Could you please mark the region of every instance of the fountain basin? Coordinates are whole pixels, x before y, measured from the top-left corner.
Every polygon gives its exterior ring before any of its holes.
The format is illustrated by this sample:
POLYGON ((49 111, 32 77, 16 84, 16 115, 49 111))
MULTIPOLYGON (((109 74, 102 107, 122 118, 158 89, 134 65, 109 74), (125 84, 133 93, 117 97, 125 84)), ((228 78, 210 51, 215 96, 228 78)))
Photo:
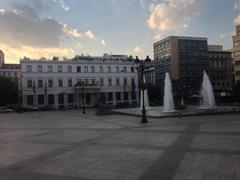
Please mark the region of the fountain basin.
MULTIPOLYGON (((147 117, 156 118, 174 117, 185 116, 191 116, 204 115, 215 114, 232 113, 236 112, 240 110, 238 106, 216 106, 216 108, 210 108, 212 109, 206 108, 202 108, 204 109, 199 108, 199 106, 186 106, 186 109, 181 110, 177 110, 169 112, 163 112, 163 106, 158 106, 160 107, 151 107, 151 108, 146 110, 146 113, 147 117)), ((112 112, 120 114, 135 116, 140 116, 142 115, 142 111, 138 106, 137 108, 117 109, 113 109, 112 112)))

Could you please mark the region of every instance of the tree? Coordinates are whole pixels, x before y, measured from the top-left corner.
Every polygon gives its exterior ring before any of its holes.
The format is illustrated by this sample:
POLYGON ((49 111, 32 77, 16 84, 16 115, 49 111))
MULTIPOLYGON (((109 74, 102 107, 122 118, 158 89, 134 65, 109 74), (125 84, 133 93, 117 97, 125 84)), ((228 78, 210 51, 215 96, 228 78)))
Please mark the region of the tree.
POLYGON ((234 87, 234 88, 233 92, 234 96, 239 104, 240 104, 240 81, 238 81, 234 87))
POLYGON ((154 85, 152 85, 148 84, 147 86, 148 92, 149 102, 153 105, 162 105, 163 97, 163 92, 160 86, 154 85))
POLYGON ((9 78, 1 77, 0 75, 0 105, 15 104, 18 102, 18 88, 17 81, 14 81, 9 78))

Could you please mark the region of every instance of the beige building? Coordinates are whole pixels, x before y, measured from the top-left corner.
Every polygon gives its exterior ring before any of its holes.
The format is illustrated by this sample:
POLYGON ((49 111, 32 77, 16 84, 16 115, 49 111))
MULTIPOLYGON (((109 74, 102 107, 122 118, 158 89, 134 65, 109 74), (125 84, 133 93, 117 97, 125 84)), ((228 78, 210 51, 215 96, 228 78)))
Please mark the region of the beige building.
POLYGON ((231 52, 229 51, 225 51, 223 50, 223 46, 219 45, 209 45, 208 48, 208 61, 209 59, 208 66, 208 74, 213 86, 216 95, 218 96, 223 92, 231 92, 233 88, 233 82, 234 84, 233 77, 233 65, 232 61, 231 52))
POLYGON ((236 36, 235 34, 232 38, 233 42, 232 57, 233 55, 234 64, 234 68, 235 84, 238 81, 240 81, 240 25, 236 26, 236 36))

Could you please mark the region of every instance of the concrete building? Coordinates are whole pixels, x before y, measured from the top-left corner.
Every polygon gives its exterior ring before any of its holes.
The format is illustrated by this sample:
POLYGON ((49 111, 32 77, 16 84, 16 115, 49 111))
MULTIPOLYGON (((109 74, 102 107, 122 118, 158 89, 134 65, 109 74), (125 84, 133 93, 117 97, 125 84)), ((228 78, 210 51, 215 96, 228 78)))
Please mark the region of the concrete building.
POLYGON ((240 25, 236 26, 236 36, 235 34, 232 38, 233 42, 232 57, 233 55, 234 65, 234 70, 235 84, 238 81, 240 81, 240 25))
POLYGON ((154 52, 155 70, 155 74, 156 84, 161 85, 163 88, 164 84, 165 73, 168 72, 170 73, 173 84, 173 91, 180 94, 184 93, 187 97, 196 94, 199 90, 201 85, 203 73, 204 70, 207 69, 208 63, 208 49, 207 38, 191 37, 171 36, 164 39, 154 43, 154 52))
POLYGON ((0 76, 6 77, 10 78, 14 80, 20 80, 20 64, 6 64, 5 61, 5 56, 3 52, 3 51, 0 50, 0 76))
POLYGON ((55 108, 68 107, 81 107, 84 99, 86 106, 94 106, 98 101, 101 96, 107 103, 115 106, 124 103, 134 104, 138 102, 138 87, 137 89, 138 75, 134 64, 134 60, 125 55, 104 55, 103 57, 77 56, 75 58, 71 59, 60 60, 56 58, 52 60, 41 59, 37 60, 25 58, 21 60, 22 85, 23 103, 23 107, 45 107, 47 106, 55 108), (84 86, 81 85, 84 81, 84 86))
POLYGON ((208 68, 208 74, 213 86, 215 93, 215 95, 219 96, 223 93, 228 94, 233 91, 233 82, 234 84, 233 75, 233 62, 230 51, 223 51, 223 47, 219 45, 209 45, 208 52, 208 61, 209 59, 208 68))

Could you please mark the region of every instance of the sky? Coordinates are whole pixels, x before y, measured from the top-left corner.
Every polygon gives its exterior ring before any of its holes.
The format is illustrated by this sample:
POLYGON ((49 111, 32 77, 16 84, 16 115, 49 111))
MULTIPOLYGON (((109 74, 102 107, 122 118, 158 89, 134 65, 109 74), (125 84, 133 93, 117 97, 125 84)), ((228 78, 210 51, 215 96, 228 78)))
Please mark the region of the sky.
POLYGON ((6 63, 19 63, 19 59, 24 57, 37 58, 45 57, 48 58, 55 56, 71 58, 77 54, 82 55, 101 56, 105 53, 112 54, 123 54, 137 56, 144 58, 148 55, 153 58, 153 43, 170 35, 208 37, 208 44, 218 44, 223 45, 226 50, 231 49, 232 45, 232 41, 231 37, 235 34, 235 25, 240 23, 240 0, 0 0, 0 48, 5 54, 5 59, 6 63))

